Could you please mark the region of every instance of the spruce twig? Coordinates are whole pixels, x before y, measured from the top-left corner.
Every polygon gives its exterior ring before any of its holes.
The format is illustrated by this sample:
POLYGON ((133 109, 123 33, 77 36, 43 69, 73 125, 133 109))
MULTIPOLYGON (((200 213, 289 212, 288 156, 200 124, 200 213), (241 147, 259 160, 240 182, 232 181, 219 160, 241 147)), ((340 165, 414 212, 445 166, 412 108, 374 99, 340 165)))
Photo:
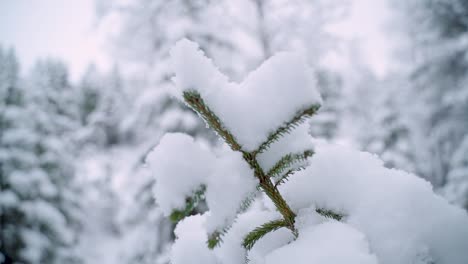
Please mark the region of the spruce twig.
POLYGON ((276 131, 270 134, 267 138, 258 148, 255 152, 255 154, 262 153, 266 150, 275 142, 279 140, 279 138, 290 132, 295 128, 312 116, 320 109, 320 105, 316 104, 304 110, 298 112, 291 120, 287 122, 283 125, 276 129, 276 131))
POLYGON ((256 228, 252 231, 247 234, 243 241, 243 247, 248 250, 251 250, 257 241, 267 234, 280 228, 289 226, 288 225, 288 223, 283 219, 279 219, 281 220, 274 220, 266 223, 256 228))
POLYGON ((256 199, 261 188, 259 184, 256 188, 256 190, 246 197, 241 203, 239 208, 238 213, 242 213, 248 210, 255 200, 256 199))
POLYGON ((226 228, 221 231, 216 231, 209 235, 207 242, 208 247, 209 249, 213 249, 219 245, 222 241, 222 237, 228 230, 228 228, 226 228))
POLYGON ((307 150, 302 153, 298 154, 295 154, 291 153, 284 156, 267 172, 267 175, 273 178, 274 177, 279 175, 289 168, 295 163, 297 163, 302 162, 306 160, 314 154, 313 150, 307 150))
POLYGON ((317 210, 316 208, 316 212, 323 216, 327 218, 336 219, 334 220, 341 221, 343 219, 344 215, 334 212, 333 211, 322 208, 318 208, 317 210))
POLYGON ((291 209, 278 190, 273 184, 270 179, 268 175, 266 175, 257 160, 255 154, 247 152, 243 152, 243 156, 246 161, 254 171, 254 175, 259 179, 260 186, 267 196, 272 200, 275 205, 277 209, 283 216, 285 220, 288 224, 288 228, 295 233, 294 221, 295 223, 295 213, 291 209))
POLYGON ((290 176, 296 172, 304 169, 306 167, 302 167, 302 166, 297 168, 291 169, 289 170, 280 177, 279 178, 275 180, 275 185, 274 183, 275 188, 289 180, 289 176, 290 176))
POLYGON ((194 90, 184 91, 183 94, 186 103, 195 111, 200 114, 203 120, 230 146, 232 150, 237 151, 241 150, 240 144, 236 141, 235 137, 226 129, 219 118, 212 112, 210 108, 206 105, 198 92, 194 90))
POLYGON ((193 195, 191 197, 187 197, 186 199, 186 203, 184 209, 180 210, 177 209, 172 211, 172 212, 169 217, 172 222, 176 223, 192 213, 193 211, 204 198, 204 195, 206 190, 206 186, 202 185, 199 190, 195 191, 193 195))

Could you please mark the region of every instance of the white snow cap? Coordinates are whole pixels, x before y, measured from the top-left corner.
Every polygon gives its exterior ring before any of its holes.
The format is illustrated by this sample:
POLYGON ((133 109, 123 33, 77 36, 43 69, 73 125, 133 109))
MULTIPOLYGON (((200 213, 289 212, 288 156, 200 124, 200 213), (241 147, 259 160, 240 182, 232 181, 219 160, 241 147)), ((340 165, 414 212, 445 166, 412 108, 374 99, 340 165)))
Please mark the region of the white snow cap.
POLYGON ((206 201, 211 213, 207 219, 207 231, 211 233, 217 230, 221 230, 225 227, 230 225, 234 220, 241 205, 242 201, 255 192, 258 182, 249 166, 242 158, 241 153, 231 151, 227 149, 216 162, 216 167, 208 180, 206 195, 206 201))
POLYGON ((183 39, 177 43, 171 51, 171 60, 176 75, 174 79, 176 86, 180 90, 180 94, 185 91, 194 90, 200 93, 205 102, 247 151, 253 151, 273 132, 286 121, 290 120, 299 111, 321 103, 321 97, 316 87, 316 83, 313 77, 313 73, 307 65, 302 57, 295 53, 284 52, 276 54, 247 76, 243 82, 239 84, 231 82, 213 65, 212 61, 205 56, 196 43, 183 39))
POLYGON ((191 197, 196 190, 205 184, 207 176, 212 172, 215 156, 208 150, 203 148, 193 140, 193 138, 187 135, 179 133, 165 134, 159 144, 147 157, 146 162, 154 174, 156 181, 154 192, 157 203, 166 216, 170 215, 174 209, 183 209, 185 205, 185 201, 187 197, 191 197))

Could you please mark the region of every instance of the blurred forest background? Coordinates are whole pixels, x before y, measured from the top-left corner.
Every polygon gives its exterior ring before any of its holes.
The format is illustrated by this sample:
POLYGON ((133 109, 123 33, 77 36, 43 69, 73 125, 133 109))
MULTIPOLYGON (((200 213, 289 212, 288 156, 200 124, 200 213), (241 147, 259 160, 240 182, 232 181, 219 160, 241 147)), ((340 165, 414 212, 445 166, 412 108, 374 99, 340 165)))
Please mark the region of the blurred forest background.
MULTIPOLYGON (((410 171, 430 181, 438 193, 459 206, 468 208, 468 0, 383 0, 387 13, 385 21, 379 28, 382 39, 373 44, 392 46, 387 60, 379 57, 380 47, 363 43, 357 35, 366 33, 367 23, 378 23, 380 13, 370 7, 365 12, 374 13, 375 20, 362 21, 350 19, 359 0, 167 0, 96 0, 94 24, 105 41, 104 49, 114 65, 105 70, 91 64, 84 73, 72 78, 66 63, 59 58, 40 58, 29 68, 23 69, 13 46, 0 46, 0 264, 15 260, 21 263, 167 263, 168 246, 173 239, 173 224, 163 218, 152 196, 153 177, 144 164, 145 156, 165 132, 183 131, 195 136, 209 145, 220 144, 193 112, 171 98, 171 69, 167 62, 168 51, 177 40, 184 38, 195 40, 220 69, 234 81, 238 81, 272 54, 285 50, 300 51, 313 68, 325 102, 319 115, 311 120, 311 135, 379 154, 388 167, 410 171)), ((14 31, 15 24, 2 26, 14 31)), ((0 5, 8 13, 8 5, 0 5)), ((33 37, 28 44, 35 46, 33 37)))

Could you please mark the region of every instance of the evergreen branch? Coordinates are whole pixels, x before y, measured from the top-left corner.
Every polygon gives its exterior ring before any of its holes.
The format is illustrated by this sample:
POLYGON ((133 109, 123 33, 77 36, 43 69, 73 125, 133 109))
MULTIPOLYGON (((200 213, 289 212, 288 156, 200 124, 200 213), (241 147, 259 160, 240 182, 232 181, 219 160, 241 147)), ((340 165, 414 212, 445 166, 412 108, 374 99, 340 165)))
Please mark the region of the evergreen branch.
POLYGON ((251 250, 257 241, 267 234, 280 228, 284 227, 288 227, 288 222, 283 219, 279 220, 274 220, 266 223, 256 228, 248 234, 247 235, 244 239, 242 244, 245 249, 250 250, 251 250))
POLYGON ((184 218, 191 214, 193 211, 204 198, 204 194, 206 190, 206 186, 202 185, 191 197, 186 198, 186 203, 184 209, 181 210, 177 209, 173 210, 173 211, 170 216, 170 220, 175 223, 177 223, 184 218))
POLYGON ((230 146, 232 150, 237 151, 241 150, 240 144, 236 141, 234 136, 224 127, 221 121, 212 111, 205 103, 198 92, 193 90, 188 91, 184 91, 183 94, 184 99, 187 104, 202 117, 203 120, 230 146))
MULTIPOLYGON (((284 218, 282 221, 284 222, 283 226, 285 226, 291 230, 296 237, 298 235, 294 225, 296 216, 278 190, 273 184, 270 179, 265 173, 259 164, 256 156, 259 152, 259 150, 263 151, 277 138, 291 130, 299 124, 304 121, 307 116, 312 115, 318 110, 319 106, 317 105, 305 110, 300 113, 283 127, 280 127, 274 134, 270 136, 268 141, 261 145, 260 149, 252 152, 248 152, 242 149, 242 146, 238 143, 233 135, 223 126, 221 121, 211 110, 205 103, 198 92, 193 90, 191 91, 184 91, 183 96, 188 106, 198 113, 213 130, 230 146, 232 150, 241 152, 245 161, 247 162, 254 172, 255 177, 259 180, 259 184, 261 189, 273 202, 278 210, 284 218)), ((220 241, 221 235, 215 234, 211 236, 211 241, 208 241, 209 246, 216 246, 220 241)))
POLYGON ((306 119, 312 116, 317 112, 321 105, 315 104, 308 108, 297 113, 292 119, 281 126, 274 132, 269 135, 266 141, 261 144, 255 152, 255 154, 262 153, 266 150, 275 142, 279 140, 283 136, 291 131, 302 123, 306 121, 306 119))
POLYGON ((316 212, 323 216, 327 218, 331 218, 337 220, 337 221, 341 221, 343 219, 344 215, 334 212, 333 211, 322 208, 318 208, 317 210, 316 208, 316 212))
POLYGON ((306 160, 314 154, 313 150, 307 150, 302 153, 298 154, 291 154, 293 153, 288 154, 283 157, 268 171, 267 175, 271 177, 274 177, 279 175, 289 168, 295 163, 297 163, 302 162, 306 160))

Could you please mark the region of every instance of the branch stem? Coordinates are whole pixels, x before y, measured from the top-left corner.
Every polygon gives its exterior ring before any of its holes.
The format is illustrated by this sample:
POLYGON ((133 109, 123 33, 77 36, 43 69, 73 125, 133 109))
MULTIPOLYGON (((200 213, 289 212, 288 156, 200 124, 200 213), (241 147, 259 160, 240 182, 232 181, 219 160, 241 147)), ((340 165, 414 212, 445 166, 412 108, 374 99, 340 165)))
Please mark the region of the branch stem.
POLYGON ((274 203, 277 209, 281 214, 288 225, 287 227, 292 231, 297 232, 294 225, 296 216, 279 191, 272 182, 269 176, 265 174, 265 173, 259 164, 254 153, 243 152, 243 156, 246 161, 254 171, 254 175, 258 178, 261 188, 265 193, 274 203))

